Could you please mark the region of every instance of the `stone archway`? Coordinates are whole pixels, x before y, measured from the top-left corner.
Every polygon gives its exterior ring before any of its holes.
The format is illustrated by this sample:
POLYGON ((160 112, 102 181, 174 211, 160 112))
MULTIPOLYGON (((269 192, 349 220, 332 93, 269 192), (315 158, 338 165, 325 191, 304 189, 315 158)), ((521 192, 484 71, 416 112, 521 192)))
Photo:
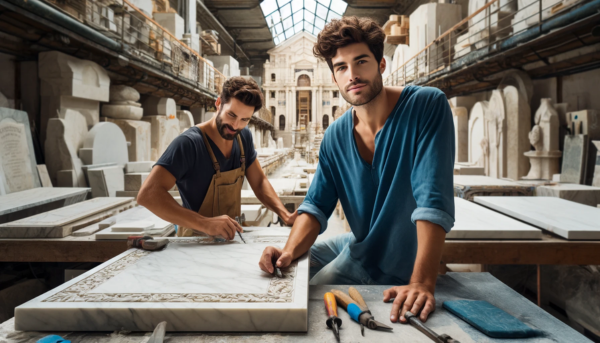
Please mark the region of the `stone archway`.
POLYGON ((310 77, 308 75, 304 74, 303 74, 298 77, 297 84, 298 87, 310 87, 311 83, 310 77))

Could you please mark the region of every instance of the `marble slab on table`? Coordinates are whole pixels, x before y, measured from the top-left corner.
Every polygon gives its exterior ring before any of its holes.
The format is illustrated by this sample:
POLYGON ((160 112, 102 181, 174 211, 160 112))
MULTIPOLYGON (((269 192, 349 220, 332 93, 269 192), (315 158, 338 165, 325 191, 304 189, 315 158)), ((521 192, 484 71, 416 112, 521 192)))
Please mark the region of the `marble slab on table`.
POLYGON ((43 188, 35 188, 0 196, 0 216, 15 212, 24 210, 39 206, 56 201, 64 200, 63 205, 69 205, 84 200, 90 188, 53 188, 45 187, 43 188))
POLYGON ((455 224, 451 231, 446 235, 446 239, 542 239, 542 231, 539 229, 521 222, 477 204, 467 200, 455 197, 455 224))
POLYGON ((140 221, 147 221, 153 223, 153 227, 145 232, 144 233, 155 236, 164 236, 168 235, 174 231, 174 224, 164 220, 157 216, 149 210, 142 206, 136 206, 136 207, 129 209, 109 218, 104 219, 103 221, 99 222, 99 231, 95 237, 96 240, 115 239, 125 239, 132 235, 140 235, 141 233, 135 230, 116 232, 112 228, 112 226, 118 224, 125 225, 140 221))
MULTIPOLYGON (((70 235, 73 229, 71 224, 77 223, 86 218, 90 218, 111 210, 121 207, 132 205, 133 198, 114 198, 100 197, 81 202, 19 220, 3 224, 0 224, 0 238, 51 238, 64 237, 70 235)), ((87 222, 85 227, 93 222, 87 222)), ((105 218, 99 217, 98 221, 105 218)))
POLYGON ((539 186, 536 190, 536 195, 539 196, 556 197, 586 205, 596 207, 600 202, 600 187, 595 187, 586 185, 574 184, 566 184, 562 183, 560 184, 539 186))
POLYGON ((600 239, 600 208, 597 208, 554 197, 475 197, 474 201, 487 207, 548 231, 552 232, 557 235, 572 240, 596 240, 600 239))
POLYGON ((522 187, 524 186, 514 182, 505 180, 492 177, 476 175, 454 175, 453 177, 455 185, 474 187, 497 186, 509 186, 522 187))
POLYGON ((588 146, 589 144, 589 139, 587 135, 578 134, 580 135, 565 136, 560 181, 566 183, 575 183, 580 184, 584 181, 586 168, 588 146))
POLYGON ((173 223, 171 225, 165 228, 161 228, 157 229, 155 228, 149 229, 145 231, 132 230, 128 231, 115 231, 110 227, 102 230, 95 233, 95 240, 127 240, 131 236, 143 236, 164 237, 168 236, 174 233, 175 229, 173 223))
POLYGON ((23 331, 113 331, 117 330, 140 331, 152 331, 162 320, 167 322, 167 331, 268 332, 306 332, 308 328, 307 320, 309 267, 309 259, 306 255, 282 270, 284 277, 280 279, 259 269, 258 262, 265 247, 269 245, 284 246, 286 237, 273 237, 267 242, 252 241, 247 244, 236 242, 217 243, 204 241, 200 238, 187 238, 173 239, 164 250, 156 252, 131 249, 76 278, 20 306, 15 309, 15 329, 23 331))

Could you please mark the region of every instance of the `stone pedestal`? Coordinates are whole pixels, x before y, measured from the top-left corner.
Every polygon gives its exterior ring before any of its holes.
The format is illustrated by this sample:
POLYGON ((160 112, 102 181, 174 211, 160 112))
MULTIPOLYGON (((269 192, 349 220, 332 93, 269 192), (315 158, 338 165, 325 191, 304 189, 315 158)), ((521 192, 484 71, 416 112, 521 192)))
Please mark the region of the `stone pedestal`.
POLYGON ((547 180, 551 180, 553 175, 559 173, 559 159, 562 155, 561 151, 555 150, 557 151, 529 151, 524 153, 524 156, 528 157, 531 167, 528 174, 522 179, 532 179, 537 180, 542 179, 547 180))
POLYGON ((110 80, 105 70, 97 64, 93 62, 76 58, 57 51, 39 53, 39 71, 41 103, 41 142, 45 141, 48 122, 49 119, 59 117, 64 118, 64 114, 67 109, 77 110, 85 118, 88 129, 99 122, 99 102, 109 100, 109 90, 110 80))

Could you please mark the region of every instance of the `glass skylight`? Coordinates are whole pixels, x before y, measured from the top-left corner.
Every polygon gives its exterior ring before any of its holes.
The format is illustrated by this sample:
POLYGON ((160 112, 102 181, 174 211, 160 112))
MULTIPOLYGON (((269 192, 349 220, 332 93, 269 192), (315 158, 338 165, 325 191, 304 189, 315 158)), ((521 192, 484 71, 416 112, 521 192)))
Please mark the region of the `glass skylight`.
POLYGON ((345 12, 348 4, 342 0, 264 0, 260 5, 276 45, 290 38, 295 34, 302 31, 307 32, 316 36, 324 27, 326 23, 334 19, 341 18, 345 12))

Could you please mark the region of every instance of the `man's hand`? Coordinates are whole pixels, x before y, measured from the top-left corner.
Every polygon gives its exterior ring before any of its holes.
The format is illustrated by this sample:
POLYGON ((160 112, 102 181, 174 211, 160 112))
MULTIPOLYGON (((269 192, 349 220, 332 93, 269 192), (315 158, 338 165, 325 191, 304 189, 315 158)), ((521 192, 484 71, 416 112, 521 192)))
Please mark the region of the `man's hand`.
POLYGON ((390 316, 391 322, 397 322, 399 317, 400 323, 406 323, 407 321, 404 314, 408 311, 418 316, 420 311, 420 320, 424 322, 426 321, 429 314, 435 310, 434 288, 421 283, 412 283, 405 286, 396 286, 384 291, 384 302, 389 302, 391 298, 395 298, 390 316))
POLYGON ((264 250, 259 263, 259 267, 264 271, 269 273, 273 273, 274 269, 273 264, 274 259, 276 262, 276 266, 280 268, 289 266, 292 261, 292 256, 289 252, 285 252, 281 249, 276 247, 268 246, 264 250))
POLYGON ((298 214, 297 209, 295 212, 291 213, 287 212, 284 218, 281 218, 286 225, 289 226, 293 226, 293 225, 295 221, 298 216, 298 214))
POLYGON ((235 220, 231 218, 227 215, 222 215, 217 217, 204 217, 197 226, 192 228, 193 230, 205 233, 212 236, 220 236, 226 239, 231 240, 235 237, 236 231, 243 232, 242 227, 235 220))

